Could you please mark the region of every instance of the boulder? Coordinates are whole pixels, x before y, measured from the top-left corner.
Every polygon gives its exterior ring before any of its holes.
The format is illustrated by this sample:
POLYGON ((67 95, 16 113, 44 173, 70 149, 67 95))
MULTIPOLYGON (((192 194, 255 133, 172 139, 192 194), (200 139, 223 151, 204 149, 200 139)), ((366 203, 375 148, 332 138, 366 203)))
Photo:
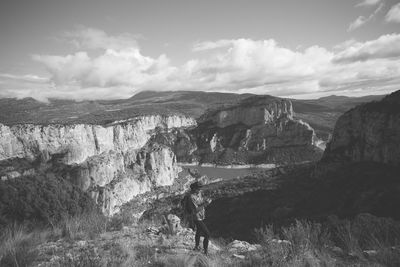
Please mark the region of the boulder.
POLYGON ((231 253, 244 253, 257 250, 261 247, 258 245, 253 245, 245 241, 234 240, 234 241, 228 244, 227 247, 228 251, 231 253))

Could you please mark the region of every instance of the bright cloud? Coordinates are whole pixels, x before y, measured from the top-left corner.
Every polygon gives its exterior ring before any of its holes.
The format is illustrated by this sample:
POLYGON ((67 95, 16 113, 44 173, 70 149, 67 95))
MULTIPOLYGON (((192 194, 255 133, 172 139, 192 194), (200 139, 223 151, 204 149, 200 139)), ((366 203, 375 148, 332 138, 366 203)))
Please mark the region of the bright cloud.
POLYGON ((347 47, 344 47, 344 49, 336 54, 333 60, 338 63, 360 61, 364 61, 372 59, 382 58, 393 59, 398 59, 400 56, 400 34, 390 34, 388 35, 383 35, 376 40, 368 41, 363 43, 359 42, 354 42, 348 43, 347 47))
MULTIPOLYGON (((307 80, 314 76, 316 76, 328 66, 333 54, 323 48, 315 46, 307 49, 302 53, 293 51, 289 49, 279 46, 274 40, 255 41, 250 39, 240 39, 236 40, 230 40, 230 46, 226 47, 225 51, 217 53, 208 58, 189 62, 184 68, 190 71, 185 71, 192 78, 191 83, 194 88, 206 85, 207 90, 211 90, 228 88, 235 91, 242 88, 271 87, 279 87, 284 88, 283 84, 296 80, 307 80)), ((197 47, 207 45, 208 47, 219 47, 220 41, 216 41, 214 46, 209 42, 202 44, 197 44, 197 47)))
POLYGON ((192 51, 196 51, 194 52, 201 51, 214 49, 226 47, 232 44, 232 40, 218 40, 220 41, 213 42, 209 41, 205 42, 199 42, 194 45, 192 51))
MULTIPOLYGON (((398 79, 400 73, 399 46, 400 35, 393 35, 381 36, 376 40, 363 43, 352 41, 346 42, 338 46, 335 52, 320 47, 314 46, 306 49, 302 52, 295 51, 279 46, 274 40, 256 41, 248 39, 230 40, 231 45, 223 52, 216 53, 211 58, 190 62, 191 75, 201 82, 207 81, 208 90, 215 89, 228 88, 233 91, 243 92, 264 93, 276 95, 287 95, 314 94, 327 91, 338 92, 345 90, 358 90, 365 93, 369 91, 392 87, 396 84, 394 80, 398 79)), ((202 44, 196 44, 197 47, 219 47, 220 41, 216 41, 214 46, 209 41, 202 44)))
POLYGON ((395 22, 400 23, 400 3, 399 3, 395 5, 391 7, 391 8, 385 17, 386 21, 391 22, 395 22))
MULTIPOLYGON (((273 39, 265 40, 238 39, 198 42, 192 47, 195 57, 181 66, 173 66, 165 54, 155 58, 143 55, 139 47, 131 44, 125 47, 113 41, 109 43, 112 48, 101 48, 93 43, 80 46, 81 51, 68 55, 32 55, 33 60, 43 65, 49 73, 49 78, 29 76, 21 83, 21 79, 13 79, 4 74, 0 75, 0 95, 23 97, 30 96, 41 99, 52 97, 83 99, 97 99, 126 98, 141 90, 199 90, 233 92, 249 92, 282 96, 316 96, 327 92, 338 93, 357 92, 361 94, 367 94, 379 92, 385 93, 397 89, 400 83, 400 34, 389 34, 366 42, 348 41, 338 45, 332 50, 317 46, 312 46, 302 50, 292 50, 281 45, 273 39), (102 50, 94 56, 89 51, 89 47, 102 50), (207 53, 200 53, 196 51, 207 51, 207 53)), ((112 36, 106 36, 108 40, 117 40, 112 36)))
POLYGON ((165 55, 161 55, 159 58, 155 59, 143 56, 137 48, 128 48, 130 49, 116 51, 108 48, 101 56, 90 58, 86 52, 79 52, 72 55, 62 56, 34 55, 33 59, 44 64, 52 76, 52 81, 57 85, 63 85, 67 84, 78 85, 82 87, 90 87, 94 86, 101 87, 108 87, 117 85, 130 86, 133 88, 141 87, 156 82, 165 82, 165 78, 175 69, 169 66, 169 61, 165 55))

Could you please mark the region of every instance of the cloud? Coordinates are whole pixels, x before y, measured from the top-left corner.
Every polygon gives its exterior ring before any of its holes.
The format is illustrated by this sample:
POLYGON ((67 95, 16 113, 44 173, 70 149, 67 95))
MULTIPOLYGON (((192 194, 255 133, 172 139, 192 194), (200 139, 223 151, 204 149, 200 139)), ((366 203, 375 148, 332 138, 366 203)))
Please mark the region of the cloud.
POLYGON ((62 35, 62 39, 63 39, 72 44, 79 49, 114 49, 116 50, 130 48, 138 48, 137 39, 142 37, 138 35, 134 35, 126 33, 121 34, 113 36, 108 35, 103 31, 98 29, 90 28, 82 26, 77 26, 75 30, 66 32, 62 35))
POLYGON ((206 41, 208 42, 199 42, 194 45, 192 49, 192 51, 196 52, 201 51, 210 50, 219 48, 223 48, 231 45, 232 44, 232 40, 220 40, 216 42, 206 41))
MULTIPOLYGON (((306 49, 303 53, 295 51, 279 46, 275 40, 271 40, 256 41, 249 39, 229 40, 230 45, 223 51, 214 54, 208 58, 189 62, 184 67, 185 76, 190 77, 192 87, 205 86, 209 90, 228 88, 235 91, 241 88, 254 88, 260 86, 276 86, 286 82, 284 81, 307 79, 323 70, 333 56, 330 52, 323 48, 316 46, 306 49)), ((214 46, 211 42, 207 42, 207 47, 220 47, 221 41, 216 41, 214 46)), ((229 43, 224 39, 225 44, 229 43)))
POLYGON ((354 30, 360 27, 365 24, 368 20, 368 19, 363 16, 359 16, 357 19, 350 24, 347 31, 349 32, 354 30))
POLYGON ((37 75, 30 74, 22 75, 18 75, 6 73, 0 73, 0 78, 14 80, 19 81, 23 81, 37 83, 44 83, 48 81, 48 78, 39 76, 37 75))
MULTIPOLYGON (((360 15, 357 19, 350 23, 349 27, 348 27, 347 31, 350 32, 358 28, 359 28, 365 24, 370 21, 381 11, 385 4, 381 3, 370 16, 367 17, 361 16, 360 15)), ((378 0, 377 4, 379 2, 378 0)), ((364 1, 367 2, 369 1, 364 1)), ((370 2, 372 2, 371 0, 370 2)))
POLYGON ((377 39, 369 41, 363 43, 359 42, 352 42, 347 45, 343 50, 337 53, 333 59, 334 62, 339 63, 346 63, 360 61, 366 61, 372 59, 384 58, 391 59, 398 59, 400 56, 400 34, 390 34, 388 35, 382 35, 377 39))
POLYGON ((383 1, 381 0, 364 0, 362 1, 356 5, 356 7, 365 6, 372 6, 376 5, 381 2, 383 1))
POLYGON ((63 56, 41 55, 33 55, 34 60, 43 64, 49 72, 55 85, 77 85, 83 87, 110 87, 118 85, 125 86, 130 86, 133 88, 142 87, 148 84, 153 84, 156 82, 165 82, 165 78, 175 69, 169 65, 169 60, 164 54, 155 59, 143 56, 137 48, 129 48, 124 50, 118 50, 108 49, 102 54, 96 57, 91 57, 85 52, 78 52, 74 54, 63 56))
POLYGON ((250 39, 244 39, 216 41, 214 46, 211 42, 204 42, 208 48, 220 47, 220 44, 231 44, 222 52, 217 52, 204 60, 195 60, 188 63, 186 73, 190 73, 191 83, 198 87, 210 90, 242 92, 265 93, 282 96, 293 96, 306 95, 313 96, 326 92, 341 92, 349 94, 352 89, 363 95, 382 88, 386 90, 392 89, 397 85, 390 82, 400 75, 400 67, 397 48, 400 35, 393 34, 381 37, 377 39, 363 43, 352 40, 338 45, 335 52, 314 45, 302 51, 295 51, 282 47, 274 40, 255 41, 250 39))
POLYGON ((391 7, 391 8, 386 15, 385 20, 389 22, 395 22, 400 23, 400 3, 399 3, 395 5, 391 7))
MULTIPOLYGON (((0 95, 21 97, 30 96, 40 99, 52 97, 80 99, 107 99, 126 98, 141 90, 198 90, 242 93, 247 92, 280 96, 313 97, 329 93, 368 94, 379 92, 386 93, 399 87, 400 83, 400 34, 390 34, 365 42, 350 40, 337 45, 331 50, 318 46, 311 46, 307 48, 292 50, 281 45, 274 39, 263 40, 241 39, 220 40, 199 42, 193 46, 192 51, 207 51, 207 53, 193 53, 194 57, 180 66, 173 66, 167 56, 151 57, 144 55, 138 46, 114 46, 115 42, 110 42, 111 48, 103 49, 94 55, 88 51, 90 47, 100 47, 92 45, 68 55, 33 55, 32 59, 41 64, 48 72, 49 78, 24 75, 15 77, 11 74, 0 74, 0 95)), ((115 37, 107 35, 107 39, 114 41, 115 37)))

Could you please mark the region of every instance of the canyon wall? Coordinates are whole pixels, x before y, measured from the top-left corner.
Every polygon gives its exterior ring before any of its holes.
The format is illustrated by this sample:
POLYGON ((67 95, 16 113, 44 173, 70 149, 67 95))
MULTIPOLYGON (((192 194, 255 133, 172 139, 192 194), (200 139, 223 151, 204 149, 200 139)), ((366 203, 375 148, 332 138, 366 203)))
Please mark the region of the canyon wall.
POLYGON ((317 138, 314 131, 307 123, 293 119, 293 110, 291 101, 267 96, 259 96, 246 99, 232 106, 208 112, 200 118, 198 126, 193 134, 197 139, 197 154, 200 161, 222 164, 228 164, 233 163, 237 164, 260 163, 287 164, 318 160, 323 150, 317 147, 317 138))
POLYGON ((39 157, 47 157, 55 154, 62 155, 62 159, 63 163, 68 164, 81 163, 89 157, 100 154, 109 150, 118 151, 122 153, 130 149, 139 149, 144 146, 151 136, 153 131, 157 128, 167 129, 191 126, 196 124, 195 120, 191 118, 183 116, 144 116, 123 122, 118 122, 108 126, 83 124, 61 125, 37 125, 27 124, 8 126, 0 124, 0 160, 4 160, 10 158, 28 158, 33 161, 39 157))
POLYGON ((25 124, 9 126, 0 124, 0 176, 2 180, 13 179, 19 176, 33 175, 37 172, 62 176, 90 194, 106 215, 116 214, 122 205, 133 199, 138 195, 151 191, 159 187, 175 185, 180 169, 176 162, 209 163, 224 165, 239 164, 270 164, 285 165, 318 160, 323 151, 317 146, 317 139, 314 131, 308 124, 293 118, 292 103, 288 100, 267 96, 245 98, 237 103, 207 111, 197 122, 192 118, 185 116, 167 116, 155 115, 141 116, 123 121, 116 121, 107 125, 73 124, 64 125, 58 124, 39 125, 25 124))
POLYGON ((396 91, 379 102, 372 102, 359 106, 348 111, 339 118, 335 126, 331 141, 326 148, 323 158, 323 162, 358 162, 369 161, 394 165, 400 164, 400 91, 396 91))
POLYGON ((11 162, 19 159, 28 162, 23 166, 14 167, 11 165, 1 169, 0 174, 2 180, 15 178, 21 175, 33 174, 37 171, 56 172, 70 180, 84 190, 90 193, 106 214, 111 215, 117 212, 120 206, 139 194, 149 191, 154 188, 160 186, 172 185, 179 172, 175 155, 169 147, 148 142, 155 131, 169 132, 174 128, 186 127, 196 125, 196 120, 183 116, 157 116, 137 117, 128 121, 114 123, 107 126, 82 124, 70 125, 35 125, 29 124, 9 126, 0 124, 0 162, 11 162))

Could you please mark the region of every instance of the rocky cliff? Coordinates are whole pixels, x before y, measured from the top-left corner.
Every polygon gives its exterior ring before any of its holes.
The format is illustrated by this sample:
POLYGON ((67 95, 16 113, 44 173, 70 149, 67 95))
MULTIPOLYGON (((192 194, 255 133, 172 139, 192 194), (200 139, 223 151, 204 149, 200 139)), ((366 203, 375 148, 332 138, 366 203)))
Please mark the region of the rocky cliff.
POLYGON ((200 161, 224 164, 270 163, 279 164, 289 164, 318 159, 323 151, 317 147, 317 139, 314 130, 306 123, 293 118, 293 110, 291 101, 284 99, 275 98, 270 96, 259 96, 245 99, 234 105, 209 112, 200 118, 198 127, 194 131, 197 141, 197 154, 200 161))
POLYGON ((21 124, 9 126, 0 124, 0 167, 0 179, 5 180, 35 174, 35 172, 50 173, 61 176, 69 180, 91 195, 106 214, 113 214, 119 211, 121 205, 132 200, 136 196, 160 187, 173 185, 179 173, 177 162, 194 162, 222 164, 256 164, 260 163, 289 164, 317 160, 323 151, 316 146, 317 139, 314 131, 308 124, 293 118, 292 103, 288 100, 267 96, 255 96, 208 111, 197 122, 191 117, 174 115, 168 116, 155 115, 139 116, 128 120, 111 122, 106 125, 80 124, 49 124, 45 125, 21 124))
POLYGON ((340 117, 335 126, 331 141, 328 145, 323 157, 323 162, 357 162, 370 161, 394 165, 399 165, 400 161, 400 91, 396 91, 379 102, 371 102, 357 107, 350 110, 340 117))
POLYGON ((197 124, 193 119, 183 116, 142 116, 126 121, 113 123, 105 126, 84 124, 70 125, 35 125, 29 124, 9 126, 0 125, 0 162, 12 162, 16 160, 26 160, 24 167, 12 165, 1 169, 0 175, 3 180, 29 174, 33 174, 37 171, 57 172, 90 193, 106 214, 112 214, 118 211, 119 206, 127 202, 137 195, 149 191, 153 188, 160 186, 172 185, 179 172, 179 168, 176 164, 176 157, 169 147, 155 144, 147 144, 153 133, 160 130, 167 132, 174 128, 187 127, 197 124))

